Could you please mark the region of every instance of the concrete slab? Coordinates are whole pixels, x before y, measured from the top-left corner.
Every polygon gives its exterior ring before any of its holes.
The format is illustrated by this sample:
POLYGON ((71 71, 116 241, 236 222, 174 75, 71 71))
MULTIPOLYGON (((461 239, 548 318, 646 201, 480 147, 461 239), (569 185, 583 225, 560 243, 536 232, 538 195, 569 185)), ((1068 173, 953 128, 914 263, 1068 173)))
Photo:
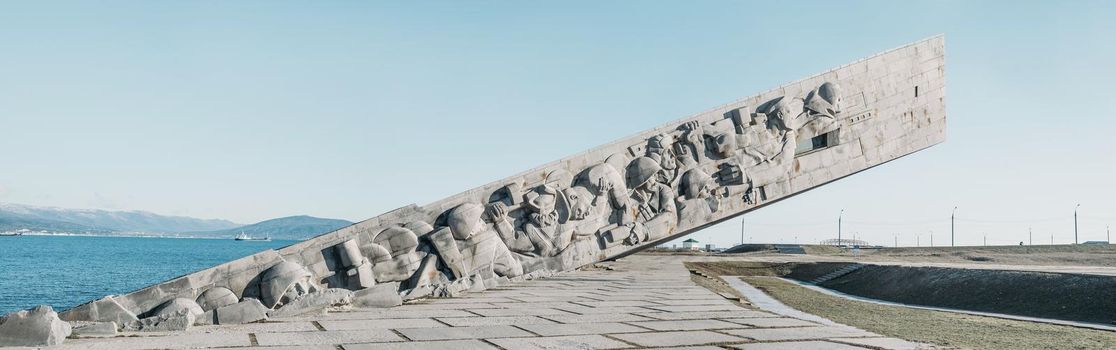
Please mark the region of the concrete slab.
POLYGON ((868 348, 823 341, 796 341, 794 342, 758 343, 735 345, 731 347, 735 349, 750 350, 863 350, 868 348))
POLYGON ((377 311, 362 311, 331 313, 323 315, 293 319, 291 320, 341 320, 364 319, 383 319, 406 318, 423 318, 446 317, 467 317, 476 316, 476 314, 461 310, 440 310, 402 311, 397 308, 389 309, 377 309, 377 311))
POLYGON ((446 327, 446 325, 433 319, 412 318, 414 319, 386 319, 364 320, 327 320, 319 321, 319 324, 328 331, 343 330, 391 329, 414 328, 423 328, 446 327))
POLYGON ((648 329, 620 323, 604 322, 606 323, 586 323, 564 324, 529 324, 517 325, 518 327, 537 334, 544 336, 584 335, 589 334, 602 334, 623 333, 644 332, 648 329))
POLYGON ((401 329, 397 331, 413 341, 436 340, 465 339, 501 338, 516 337, 530 337, 535 335, 521 329, 510 326, 500 325, 496 326, 458 327, 426 328, 419 328, 401 329))
POLYGON ((553 324, 556 322, 535 316, 497 316, 495 317, 472 317, 450 318, 438 318, 437 320, 454 327, 480 326, 497 325, 520 325, 543 324, 553 324))
POLYGON ((256 323, 232 325, 221 325, 195 326, 185 332, 187 334, 217 334, 240 333, 244 334, 251 333, 293 332, 304 331, 318 331, 319 329, 310 322, 266 322, 262 323, 256 323))
POLYGON ((780 316, 774 314, 745 309, 741 309, 732 311, 717 311, 695 312, 646 312, 634 313, 635 315, 664 320, 701 319, 718 319, 741 318, 778 317, 780 316))
POLYGON ((446 349, 461 350, 482 350, 499 349, 481 340, 469 339, 464 340, 432 341, 407 342, 387 343, 357 344, 347 344, 342 347, 346 350, 442 350, 446 349))
POLYGON ((611 337, 623 340, 623 341, 641 346, 650 347, 679 346, 716 344, 742 342, 746 341, 746 339, 738 337, 710 331, 679 331, 644 333, 631 333, 610 335, 611 337))
POLYGON ((791 318, 735 318, 733 319, 724 319, 726 321, 748 326, 764 328, 793 327, 814 327, 821 326, 819 324, 791 318))
POLYGON ((497 345, 506 349, 533 349, 546 350, 569 349, 614 349, 633 348, 632 345, 619 341, 598 335, 578 335, 576 336, 544 337, 520 338, 490 339, 488 340, 497 345))
POLYGON ((821 326, 823 327, 774 328, 762 328, 725 330, 722 332, 761 341, 804 340, 835 338, 860 337, 878 337, 878 335, 865 331, 853 328, 843 327, 821 326))
POLYGON ((642 321, 654 320, 651 318, 632 314, 620 313, 614 313, 612 314, 602 314, 580 315, 575 315, 571 314, 567 315, 550 315, 540 316, 540 317, 552 320, 561 323, 582 323, 605 322, 619 322, 642 321))
POLYGON ((571 314, 569 312, 556 309, 540 308, 531 308, 527 303, 523 307, 498 309, 494 308, 490 309, 468 309, 467 311, 480 315, 488 317, 499 316, 512 316, 529 315, 533 316, 550 315, 556 315, 571 314))
POLYGON ((649 309, 667 312, 689 312, 712 311, 724 311, 747 310, 746 308, 731 304, 725 305, 661 305, 647 306, 649 309))
POLYGON ((265 333, 255 335, 257 342, 260 346, 312 345, 327 344, 343 344, 400 341, 406 340, 387 329, 369 329, 367 330, 327 331, 307 332, 265 333))
POLYGON ((657 321, 629 322, 629 324, 658 331, 696 330, 728 329, 737 328, 748 328, 748 326, 724 321, 709 319, 697 319, 695 320, 663 320, 657 321))
POLYGON ((934 348, 933 345, 917 343, 895 338, 882 338, 841 338, 831 339, 830 341, 874 348, 894 350, 907 350, 930 349, 934 348))
POLYGON ((125 350, 134 349, 178 349, 252 346, 248 333, 231 334, 226 332, 225 334, 188 334, 167 336, 108 338, 66 341, 63 345, 51 349, 125 350))

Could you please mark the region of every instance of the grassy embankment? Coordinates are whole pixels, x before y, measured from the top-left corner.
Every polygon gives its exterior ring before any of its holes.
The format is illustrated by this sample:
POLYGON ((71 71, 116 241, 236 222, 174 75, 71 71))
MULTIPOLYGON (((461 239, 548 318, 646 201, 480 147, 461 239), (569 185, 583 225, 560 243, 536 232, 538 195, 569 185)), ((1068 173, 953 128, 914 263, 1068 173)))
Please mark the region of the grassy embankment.
POLYGON ((783 303, 796 309, 838 322, 887 336, 951 347, 971 349, 1116 349, 1116 333, 1072 327, 1039 323, 883 305, 854 301, 813 291, 795 284, 767 276, 782 276, 789 269, 787 265, 750 262, 718 262, 713 264, 697 263, 686 263, 689 267, 699 269, 710 275, 745 275, 744 280, 762 290, 783 303))

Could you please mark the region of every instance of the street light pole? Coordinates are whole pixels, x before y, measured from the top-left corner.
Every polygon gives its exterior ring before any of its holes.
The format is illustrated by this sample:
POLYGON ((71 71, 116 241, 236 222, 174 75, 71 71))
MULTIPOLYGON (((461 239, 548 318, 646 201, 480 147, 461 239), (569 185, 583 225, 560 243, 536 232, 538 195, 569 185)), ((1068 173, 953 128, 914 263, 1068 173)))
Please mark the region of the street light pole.
POLYGON ((956 205, 953 209, 951 216, 951 246, 955 246, 955 214, 958 207, 956 205))
POLYGON ((1074 230, 1075 236, 1074 245, 1078 244, 1078 225, 1077 214, 1077 210, 1080 206, 1080 204, 1075 205, 1074 214, 1074 230))
POLYGON ((1033 245, 1033 232, 1031 227, 1029 227, 1029 245, 1033 245))
POLYGON ((842 246, 841 237, 843 213, 844 209, 841 209, 839 216, 838 225, 838 236, 837 245, 838 247, 842 246))
POLYGON ((930 246, 932 247, 934 246, 933 239, 934 238, 933 234, 933 230, 930 230, 929 235, 930 233, 930 246))

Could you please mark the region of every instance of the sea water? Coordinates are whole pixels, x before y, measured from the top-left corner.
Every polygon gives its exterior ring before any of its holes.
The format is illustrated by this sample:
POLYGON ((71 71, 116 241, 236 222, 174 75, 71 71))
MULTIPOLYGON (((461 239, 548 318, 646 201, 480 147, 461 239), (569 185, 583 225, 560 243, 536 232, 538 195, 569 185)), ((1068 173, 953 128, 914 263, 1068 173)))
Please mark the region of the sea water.
POLYGON ((262 251, 290 245, 296 241, 235 241, 231 239, 207 239, 63 236, 19 236, 15 237, 0 237, 0 315, 42 304, 52 305, 58 312, 107 295, 124 294, 141 288, 262 251))

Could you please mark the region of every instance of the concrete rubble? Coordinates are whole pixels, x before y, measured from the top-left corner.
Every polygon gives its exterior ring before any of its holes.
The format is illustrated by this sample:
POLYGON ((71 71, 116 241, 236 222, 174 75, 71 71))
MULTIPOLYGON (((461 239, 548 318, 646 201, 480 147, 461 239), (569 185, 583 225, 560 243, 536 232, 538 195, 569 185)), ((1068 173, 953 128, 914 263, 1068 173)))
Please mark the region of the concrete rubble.
POLYGON ((126 331, 157 332, 174 331, 183 331, 187 330, 194 325, 197 318, 196 314, 187 309, 182 309, 175 312, 165 313, 158 315, 145 318, 127 323, 122 327, 126 331))
POLYGON ((316 313, 320 313, 332 306, 351 305, 353 297, 353 292, 346 289, 336 288, 332 288, 303 295, 287 303, 277 310, 268 311, 268 317, 291 317, 308 314, 316 313))

